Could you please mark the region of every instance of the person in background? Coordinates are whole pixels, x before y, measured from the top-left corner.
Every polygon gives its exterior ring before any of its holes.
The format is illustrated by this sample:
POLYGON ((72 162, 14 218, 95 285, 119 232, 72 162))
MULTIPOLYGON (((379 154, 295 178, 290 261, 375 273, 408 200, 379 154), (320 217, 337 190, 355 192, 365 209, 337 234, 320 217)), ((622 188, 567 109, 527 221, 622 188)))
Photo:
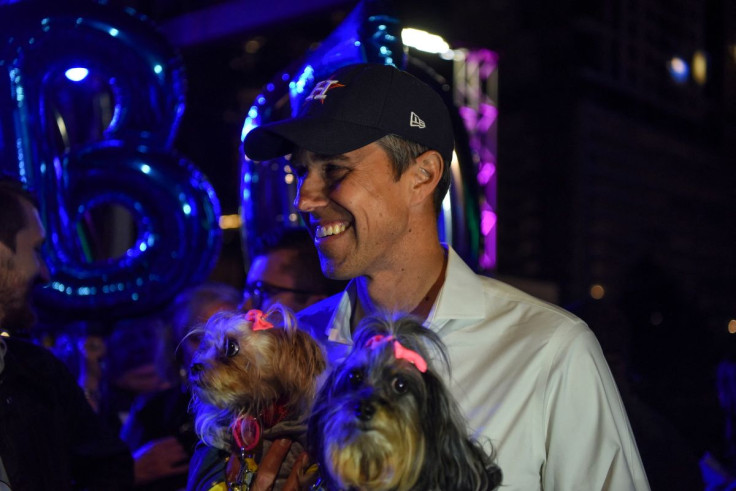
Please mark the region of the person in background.
POLYGON ((129 450, 110 428, 106 427, 91 408, 73 376, 62 362, 46 349, 22 339, 18 334, 27 333, 36 322, 30 296, 34 285, 49 282, 49 272, 41 253, 41 246, 45 238, 45 231, 40 219, 35 198, 14 178, 0 177, 0 329, 10 335, 0 338, 0 483, 11 489, 98 490, 128 490, 133 482, 133 462, 129 450))
POLYGON ((243 302, 240 309, 245 311, 254 308, 265 311, 273 304, 278 302, 296 312, 341 290, 347 283, 327 278, 321 273, 319 259, 307 229, 302 227, 277 228, 256 238, 253 250, 253 259, 247 274, 243 302))
POLYGON ((177 368, 170 388, 139 397, 133 404, 128 418, 121 431, 121 437, 133 452, 135 461, 135 489, 164 491, 182 489, 186 486, 189 462, 198 439, 194 431, 192 418, 188 411, 191 396, 187 382, 187 375, 192 355, 199 343, 199 336, 189 335, 192 329, 201 325, 217 312, 225 310, 236 310, 241 298, 240 292, 234 287, 221 283, 207 282, 185 290, 176 297, 169 309, 170 327, 170 338, 163 344, 162 356, 172 355, 172 365, 177 368))
MULTIPOLYGON (((317 253, 312 243, 311 237, 305 228, 277 228, 255 239, 253 259, 247 275, 244 295, 240 309, 244 311, 256 308, 265 311, 272 305, 277 302, 296 312, 345 288, 346 282, 328 279, 322 274, 317 253)), ((187 489, 208 491, 214 484, 224 479, 226 460, 229 456, 225 452, 199 443, 196 448, 195 453, 191 461, 187 489)), ((290 441, 283 439, 275 447, 273 455, 279 462, 289 449, 290 441)), ((255 483, 253 489, 258 489, 259 484, 255 483)))
MULTIPOLYGON (((295 204, 308 227, 319 252, 322 270, 330 278, 351 280, 345 291, 299 312, 299 323, 323 343, 331 363, 338 363, 350 352, 352 331, 364 316, 380 312, 410 313, 423 319, 426 327, 435 331, 447 346, 453 377, 445 379, 475 435, 493 444, 503 476, 502 490, 568 489, 645 490, 650 489, 624 407, 601 349, 589 328, 576 316, 494 279, 476 274, 449 245, 441 244, 436 221, 451 181, 450 166, 454 143, 452 122, 443 99, 430 87, 408 73, 391 66, 376 64, 347 65, 316 84, 295 117, 257 127, 244 136, 244 153, 253 161, 264 161, 291 153, 291 166, 298 180, 295 204)), ((261 465, 258 471, 271 476, 275 469, 261 465)))

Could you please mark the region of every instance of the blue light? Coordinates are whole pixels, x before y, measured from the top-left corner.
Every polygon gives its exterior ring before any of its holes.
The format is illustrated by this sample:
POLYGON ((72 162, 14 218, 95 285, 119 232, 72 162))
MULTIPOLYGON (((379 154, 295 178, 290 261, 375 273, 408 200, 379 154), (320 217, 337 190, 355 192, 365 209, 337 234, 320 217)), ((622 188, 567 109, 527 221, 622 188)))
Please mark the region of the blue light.
POLYGON ((668 69, 673 80, 677 83, 684 83, 688 79, 690 70, 689 66, 685 60, 679 57, 673 57, 668 63, 668 69))
POLYGON ((184 204, 182 208, 185 215, 190 215, 192 210, 191 206, 188 204, 184 204))
POLYGON ((361 46, 361 42, 359 41, 355 41, 354 44, 356 47, 360 47, 361 46))
POLYGON ((267 91, 271 92, 275 89, 275 85, 272 83, 268 83, 266 87, 267 91))
POLYGON ((115 37, 119 34, 119 30, 115 28, 110 28, 109 31, 108 31, 111 36, 115 37))
POLYGON ((70 81, 76 82, 80 82, 88 76, 89 72, 88 68, 80 67, 73 67, 66 70, 65 75, 70 81))
POLYGON ((160 74, 163 70, 163 68, 160 64, 156 64, 153 69, 156 74, 160 74))
POLYGON ((141 242, 139 245, 139 249, 142 253, 143 252, 147 249, 147 244, 145 242, 141 242))
POLYGON ((146 164, 142 164, 140 167, 141 172, 145 173, 143 174, 148 174, 151 172, 151 168, 150 166, 146 164))
POLYGON ((259 96, 257 100, 258 104, 260 104, 262 105, 266 103, 266 98, 262 96, 259 96))

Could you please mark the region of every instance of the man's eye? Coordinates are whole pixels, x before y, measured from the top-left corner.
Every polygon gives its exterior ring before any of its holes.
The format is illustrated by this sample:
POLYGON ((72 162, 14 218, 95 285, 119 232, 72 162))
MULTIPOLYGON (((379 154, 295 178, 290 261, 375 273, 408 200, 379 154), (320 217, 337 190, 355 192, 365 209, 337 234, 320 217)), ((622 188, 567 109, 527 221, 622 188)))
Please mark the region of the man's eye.
POLYGON ((332 179, 338 179, 342 177, 347 173, 347 168, 343 167, 332 164, 327 164, 324 168, 324 172, 326 177, 332 179))
POLYGON ((234 340, 229 338, 225 340, 224 353, 229 358, 235 356, 239 351, 239 344, 234 340))

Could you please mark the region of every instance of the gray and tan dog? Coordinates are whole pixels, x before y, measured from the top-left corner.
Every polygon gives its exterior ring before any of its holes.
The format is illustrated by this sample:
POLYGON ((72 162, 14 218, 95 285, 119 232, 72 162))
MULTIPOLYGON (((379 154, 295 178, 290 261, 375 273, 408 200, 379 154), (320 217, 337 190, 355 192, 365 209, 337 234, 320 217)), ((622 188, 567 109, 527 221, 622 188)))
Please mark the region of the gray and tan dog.
POLYGON ((430 346, 448 368, 444 346, 438 336, 412 317, 405 316, 395 319, 374 316, 363 319, 354 335, 354 348, 342 364, 334 370, 318 393, 309 422, 308 437, 310 452, 319 463, 323 487, 329 490, 422 490, 484 491, 494 489, 501 483, 501 471, 481 445, 469 437, 465 422, 456 403, 430 364, 430 346))

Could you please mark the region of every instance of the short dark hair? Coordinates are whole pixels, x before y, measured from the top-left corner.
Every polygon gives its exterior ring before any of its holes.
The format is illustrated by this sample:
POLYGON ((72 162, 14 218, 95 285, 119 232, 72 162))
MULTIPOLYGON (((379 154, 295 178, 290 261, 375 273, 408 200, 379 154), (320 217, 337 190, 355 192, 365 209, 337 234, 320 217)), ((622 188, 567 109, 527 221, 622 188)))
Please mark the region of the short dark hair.
POLYGON ((344 289, 348 282, 326 278, 322 272, 318 254, 312 238, 305 227, 282 227, 268 231, 255 239, 252 250, 253 257, 266 255, 279 250, 297 250, 299 261, 286 266, 295 277, 295 289, 319 294, 332 295, 344 289))
MULTIPOLYGON (((398 180, 418 156, 432 149, 419 143, 407 140, 399 136, 392 134, 388 134, 375 142, 384 149, 393 165, 396 180, 398 180)), ((442 157, 443 161, 441 178, 434 191, 433 198, 433 203, 436 216, 439 216, 441 209, 443 200, 450 186, 451 180, 451 175, 448 162, 442 157)))
POLYGON ((38 201, 32 192, 24 186, 20 180, 14 177, 0 173, 0 241, 14 252, 16 248, 16 237, 20 230, 27 226, 24 212, 21 200, 25 199, 38 209, 38 201))

